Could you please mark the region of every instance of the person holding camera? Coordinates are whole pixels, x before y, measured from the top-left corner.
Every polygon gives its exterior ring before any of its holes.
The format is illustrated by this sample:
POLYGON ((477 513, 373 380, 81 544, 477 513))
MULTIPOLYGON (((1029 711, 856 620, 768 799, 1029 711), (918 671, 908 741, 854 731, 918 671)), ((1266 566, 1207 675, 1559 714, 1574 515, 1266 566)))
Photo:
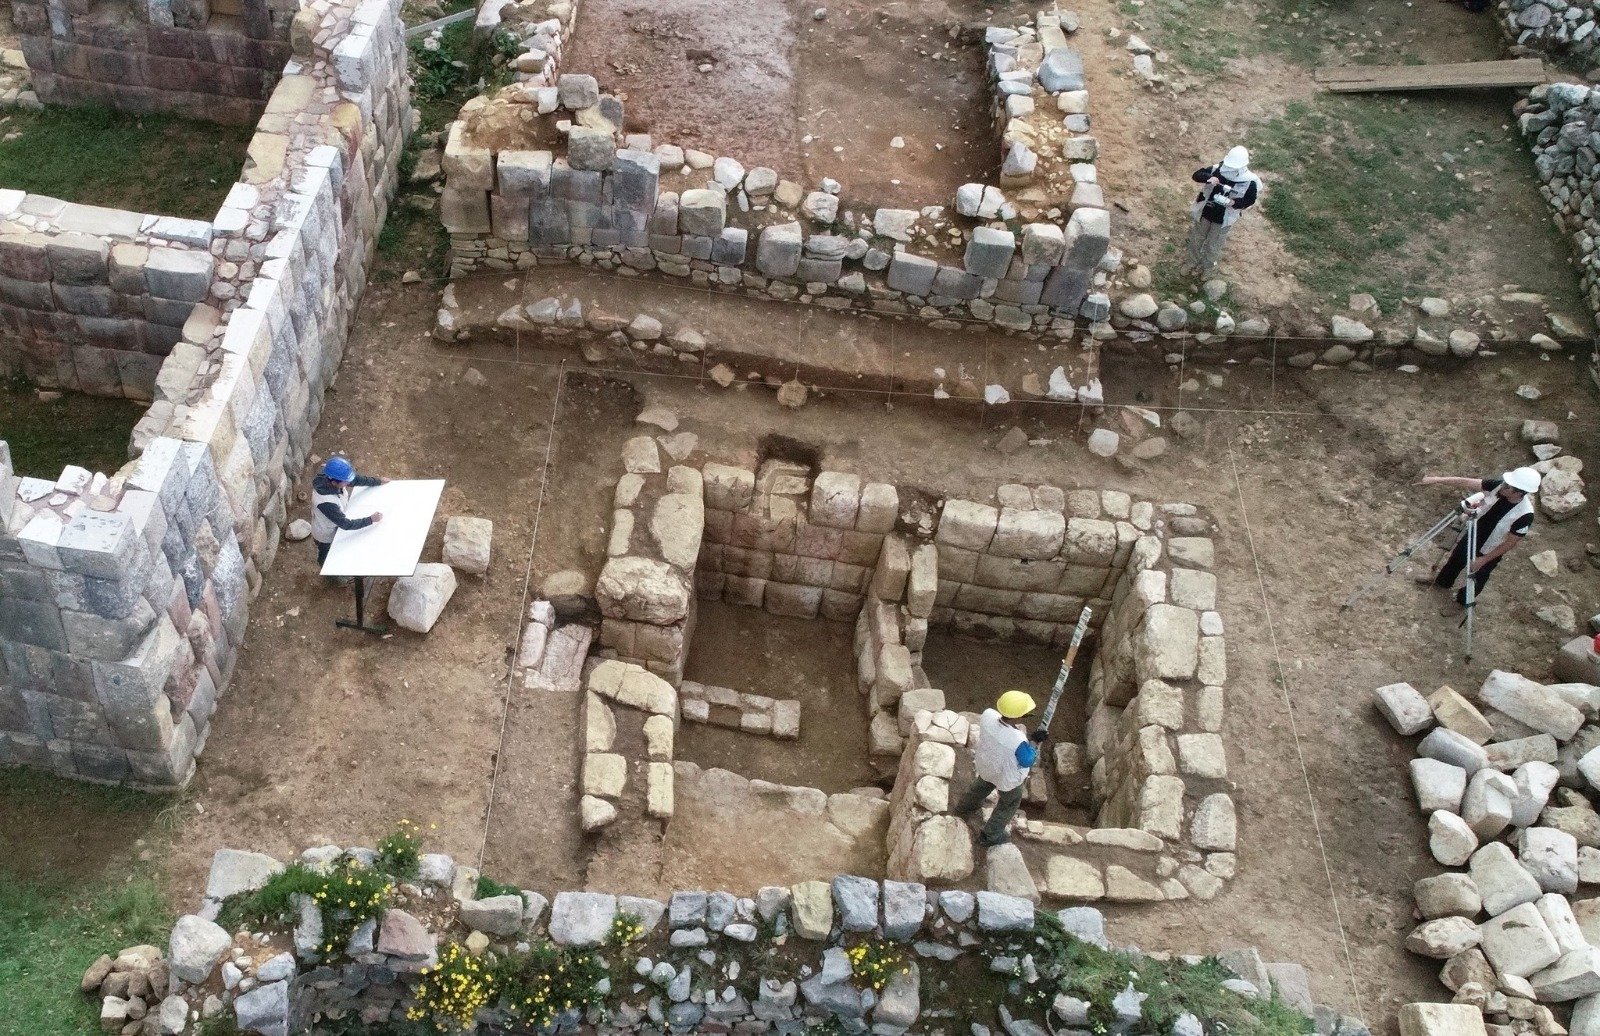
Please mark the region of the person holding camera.
POLYGON ((1186 244, 1186 269, 1200 276, 1206 275, 1215 267, 1230 230, 1244 210, 1255 204, 1260 194, 1261 182, 1248 168, 1249 154, 1244 146, 1234 146, 1217 165, 1196 170, 1190 178, 1202 186, 1192 206, 1193 222, 1186 244))

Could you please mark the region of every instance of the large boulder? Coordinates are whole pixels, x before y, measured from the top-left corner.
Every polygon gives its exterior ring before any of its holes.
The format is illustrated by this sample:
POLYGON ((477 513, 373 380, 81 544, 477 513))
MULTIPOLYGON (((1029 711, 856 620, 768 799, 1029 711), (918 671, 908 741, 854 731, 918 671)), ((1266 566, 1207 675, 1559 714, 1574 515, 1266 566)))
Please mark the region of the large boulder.
POLYGON ((1540 884, 1520 863, 1504 843, 1492 842, 1477 850, 1471 857, 1469 873, 1482 898, 1484 909, 1492 915, 1501 915, 1517 906, 1534 902, 1541 894, 1540 884))
POLYGON ((207 898, 220 901, 234 895, 260 889, 276 874, 284 871, 284 865, 273 857, 260 853, 223 848, 214 854, 205 892, 207 898))
POLYGON ((287 982, 277 981, 258 986, 238 997, 234 1003, 238 1027, 239 1032, 258 1033, 262 1036, 288 1036, 290 1003, 287 982))
POLYGON ((490 562, 493 522, 487 519, 469 516, 452 516, 447 521, 445 529, 442 554, 444 563, 455 569, 469 574, 480 575, 486 573, 490 562))
POLYGON ((1541 685, 1518 674, 1494 669, 1480 688, 1479 699, 1485 704, 1536 731, 1546 733, 1561 741, 1570 740, 1583 724, 1584 718, 1581 711, 1541 685))
POLYGON ((1499 974, 1526 978, 1556 962, 1561 955, 1560 948, 1539 911, 1532 903, 1525 903, 1496 916, 1481 926, 1482 948, 1489 961, 1499 974))
POLYGON ((590 892, 569 892, 558 893, 552 907, 548 928, 551 939, 558 944, 568 946, 599 946, 608 937, 617 912, 617 900, 614 895, 590 892))
POLYGON ((423 563, 418 565, 413 575, 398 579, 390 593, 387 609, 389 617, 398 625, 413 632, 425 634, 431 631, 456 589, 457 582, 454 570, 450 565, 439 563, 423 563))
POLYGON ((1570 471, 1555 469, 1544 475, 1537 498, 1539 509, 1554 522, 1564 521, 1580 513, 1586 503, 1583 481, 1580 476, 1570 471))
POLYGON ((179 918, 171 930, 167 957, 171 974, 183 981, 194 984, 203 983, 232 945, 232 938, 227 931, 207 919, 191 914, 179 918))
POLYGON ((1468 1004, 1413 1003, 1402 1006, 1399 1017, 1400 1036, 1485 1036, 1486 1030, 1481 1010, 1468 1004))
POLYGON ((665 562, 635 555, 627 555, 609 559, 596 582, 595 591, 602 613, 608 617, 664 625, 681 621, 687 616, 690 596, 690 585, 686 576, 665 562))

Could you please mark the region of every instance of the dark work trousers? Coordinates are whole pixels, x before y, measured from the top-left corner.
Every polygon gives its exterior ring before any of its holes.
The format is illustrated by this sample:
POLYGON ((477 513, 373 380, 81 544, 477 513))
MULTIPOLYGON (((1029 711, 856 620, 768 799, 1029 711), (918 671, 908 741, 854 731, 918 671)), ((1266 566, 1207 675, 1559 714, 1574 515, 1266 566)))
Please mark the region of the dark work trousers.
MULTIPOLYGON (((1449 588, 1465 568, 1467 545, 1464 534, 1458 541, 1434 581, 1436 586, 1449 588)), ((1485 564, 1469 578, 1473 579, 1475 596, 1482 593, 1493 571, 1498 565, 1502 558, 1495 558, 1485 564)), ((1465 606, 1465 585, 1456 594, 1457 602, 1465 606)))
MULTIPOLYGON (((989 847, 1009 842, 1008 826, 1023 801, 1024 786, 1020 785, 1014 789, 1000 793, 998 802, 981 831, 980 839, 982 846, 989 847)), ((996 790, 994 784, 976 777, 961 799, 956 810, 957 815, 964 817, 969 816, 977 811, 990 793, 996 790)))
POLYGON ((325 562, 331 546, 331 542, 314 541, 316 549, 318 569, 320 569, 325 562))

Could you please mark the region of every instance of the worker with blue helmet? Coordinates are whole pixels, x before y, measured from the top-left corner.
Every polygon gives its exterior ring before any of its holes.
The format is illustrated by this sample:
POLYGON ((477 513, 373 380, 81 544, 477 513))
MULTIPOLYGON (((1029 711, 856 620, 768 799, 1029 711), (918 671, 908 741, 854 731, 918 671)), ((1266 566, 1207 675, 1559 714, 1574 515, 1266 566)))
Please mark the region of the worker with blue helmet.
POLYGON ((375 512, 369 516, 353 518, 346 514, 352 490, 357 487, 373 486, 389 482, 387 478, 358 475, 347 457, 336 455, 327 460, 313 481, 311 537, 316 547, 319 569, 325 561, 337 530, 355 530, 379 523, 383 516, 381 512, 375 512))

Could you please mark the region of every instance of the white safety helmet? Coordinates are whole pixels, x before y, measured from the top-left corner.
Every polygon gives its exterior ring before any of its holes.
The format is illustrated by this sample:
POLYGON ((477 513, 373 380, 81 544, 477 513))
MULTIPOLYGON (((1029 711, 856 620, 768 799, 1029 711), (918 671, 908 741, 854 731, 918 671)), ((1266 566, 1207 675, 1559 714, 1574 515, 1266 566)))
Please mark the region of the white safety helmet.
POLYGON ((1525 466, 1505 472, 1502 476, 1502 481, 1511 488, 1527 494, 1537 493, 1541 484, 1541 476, 1534 468, 1525 466))
POLYGON ((1219 168, 1220 172, 1231 178, 1236 177, 1246 171, 1249 161, 1249 152, 1244 146, 1234 146, 1225 156, 1219 168))

